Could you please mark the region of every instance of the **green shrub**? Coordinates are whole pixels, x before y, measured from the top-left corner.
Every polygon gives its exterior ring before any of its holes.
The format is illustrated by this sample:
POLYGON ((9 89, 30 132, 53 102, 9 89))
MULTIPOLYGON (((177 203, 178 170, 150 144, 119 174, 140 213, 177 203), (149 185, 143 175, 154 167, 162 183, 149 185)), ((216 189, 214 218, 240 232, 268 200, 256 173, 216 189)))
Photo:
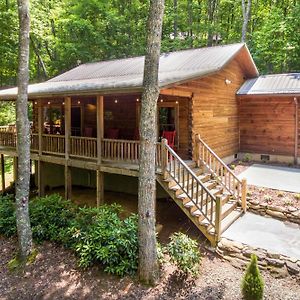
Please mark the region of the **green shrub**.
POLYGON ((199 270, 199 266, 201 259, 199 250, 197 242, 186 235, 182 233, 175 233, 170 237, 170 241, 171 240, 167 246, 168 253, 170 257, 171 262, 175 263, 181 272, 182 271, 186 275, 190 274, 194 276, 198 274, 199 270))
POLYGON ((242 293, 245 300, 259 300, 263 299, 264 282, 259 270, 257 263, 257 256, 253 254, 252 256, 251 254, 251 261, 247 268, 247 269, 242 282, 242 293))
POLYGON ((1 196, 0 199, 0 234, 2 234, 8 237, 15 235, 17 231, 16 226, 15 205, 13 196, 9 195, 7 196, 1 196))
MULTIPOLYGON (((98 208, 80 208, 69 201, 64 199, 58 195, 52 195, 41 198, 37 198, 29 202, 29 207, 31 224, 34 241, 39 243, 48 240, 58 242, 74 250, 79 257, 79 265, 86 268, 94 263, 102 263, 106 272, 122 276, 126 274, 133 274, 137 271, 138 257, 137 216, 133 215, 123 220, 120 217, 121 207, 117 205, 104 205, 98 208)), ((7 236, 11 236, 16 234, 16 223, 14 197, 0 197, 0 234, 7 236)))
POLYGON ((57 194, 55 194, 48 196, 34 199, 29 202, 30 222, 31 220, 32 231, 33 237, 36 242, 40 243, 45 240, 56 241, 61 241, 61 233, 64 229, 69 227, 72 221, 76 215, 77 207, 68 200, 64 200, 62 197, 57 194))
POLYGON ((137 269, 138 257, 137 219, 135 214, 123 220, 120 219, 119 214, 121 210, 119 206, 115 205, 109 206, 105 205, 95 209, 85 208, 81 209, 68 231, 63 235, 66 242, 69 234, 69 244, 76 252, 79 257, 79 265, 83 267, 87 267, 97 262, 103 264, 106 272, 122 276, 126 274, 131 274, 135 273, 137 269))

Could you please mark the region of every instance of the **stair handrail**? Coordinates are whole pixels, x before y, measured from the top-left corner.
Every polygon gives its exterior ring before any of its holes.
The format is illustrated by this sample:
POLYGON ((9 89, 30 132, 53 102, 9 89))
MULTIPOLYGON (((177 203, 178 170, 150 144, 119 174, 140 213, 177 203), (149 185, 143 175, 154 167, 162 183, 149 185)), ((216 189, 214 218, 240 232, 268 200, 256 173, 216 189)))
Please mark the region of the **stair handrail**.
POLYGON ((209 169, 209 170, 215 177, 224 188, 233 196, 238 200, 241 200, 241 204, 244 211, 246 211, 246 197, 247 183, 246 179, 240 180, 234 173, 215 152, 201 139, 199 134, 195 134, 195 142, 196 146, 195 157, 196 163, 198 167, 202 164, 209 169), (226 175, 222 169, 217 168, 217 170, 214 169, 211 161, 211 157, 209 158, 210 162, 206 161, 204 157, 204 151, 208 151, 211 155, 226 171, 234 179, 232 184, 230 178, 226 180, 226 175), (215 171, 221 171, 221 175, 215 171))
MULTIPOLYGON (((222 208, 221 201, 220 197, 214 196, 211 192, 201 181, 192 170, 180 157, 167 143, 167 139, 163 139, 161 144, 162 154, 162 173, 165 180, 168 174, 169 174, 175 182, 179 185, 182 190, 200 211, 204 217, 215 229, 216 235, 219 235, 218 229, 220 228, 220 224, 218 224, 221 220, 216 217, 218 215, 220 214, 222 208), (203 193, 201 193, 201 206, 195 201, 193 195, 193 191, 194 187, 192 187, 192 196, 189 195, 189 190, 186 189, 175 176, 172 176, 172 168, 171 164, 175 162, 170 158, 173 157, 187 170, 188 174, 192 177, 192 181, 194 180, 196 184, 201 187, 202 191, 204 191, 211 200, 211 217, 208 216, 207 213, 208 202, 206 200, 206 212, 202 210, 203 206, 203 193), (213 210, 213 201, 215 204, 216 211, 213 210), (214 213, 216 215, 214 220, 213 222, 213 217, 214 213), (168 170, 168 166, 170 166, 170 170, 168 170), (219 210, 217 213, 217 209, 219 210)), ((196 185, 196 190, 199 191, 199 189, 196 185)), ((197 195, 196 200, 197 200, 199 195, 197 195)), ((188 179, 188 185, 189 183, 189 177, 188 179)))

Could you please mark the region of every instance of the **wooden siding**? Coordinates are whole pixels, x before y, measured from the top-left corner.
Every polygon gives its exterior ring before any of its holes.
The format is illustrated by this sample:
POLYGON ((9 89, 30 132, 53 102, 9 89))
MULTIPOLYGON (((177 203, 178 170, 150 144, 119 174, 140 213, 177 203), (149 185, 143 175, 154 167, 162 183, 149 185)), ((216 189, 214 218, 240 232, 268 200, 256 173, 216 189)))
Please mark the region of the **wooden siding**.
POLYGON ((280 97, 242 96, 240 102, 240 144, 241 152, 294 156, 295 152, 295 106, 293 97, 284 96, 280 97))
POLYGON ((236 92, 245 79, 245 75, 237 59, 233 59, 222 71, 203 78, 195 80, 173 87, 174 93, 178 94, 187 92, 192 93, 190 120, 190 135, 194 137, 198 133, 207 144, 222 158, 235 154, 239 151, 239 118, 238 114, 239 106, 236 97, 236 92), (225 83, 226 79, 231 80, 230 84, 225 83))

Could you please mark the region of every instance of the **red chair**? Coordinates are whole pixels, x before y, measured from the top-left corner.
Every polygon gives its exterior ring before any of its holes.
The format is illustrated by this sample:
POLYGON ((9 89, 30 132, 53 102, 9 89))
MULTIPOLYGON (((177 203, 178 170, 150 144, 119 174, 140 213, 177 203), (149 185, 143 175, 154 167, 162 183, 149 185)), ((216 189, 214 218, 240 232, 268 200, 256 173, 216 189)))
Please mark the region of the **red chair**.
POLYGON ((173 131, 163 131, 162 134, 162 138, 166 139, 168 143, 168 145, 172 148, 174 148, 175 144, 175 138, 176 132, 175 130, 173 131))
POLYGON ((118 139, 119 135, 119 129, 115 128, 109 128, 107 131, 107 138, 110 139, 118 139))

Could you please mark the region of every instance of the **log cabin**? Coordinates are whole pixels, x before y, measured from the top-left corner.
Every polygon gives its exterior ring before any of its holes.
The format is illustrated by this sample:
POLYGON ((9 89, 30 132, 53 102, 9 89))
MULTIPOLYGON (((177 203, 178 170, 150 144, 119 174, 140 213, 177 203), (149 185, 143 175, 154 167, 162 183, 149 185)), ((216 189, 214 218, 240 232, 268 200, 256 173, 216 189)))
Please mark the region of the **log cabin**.
MULTIPOLYGON (((246 45, 241 43, 228 45, 186 50, 162 54, 160 59, 159 76, 160 94, 157 103, 158 112, 157 121, 156 165, 157 179, 157 197, 171 197, 199 229, 214 245, 220 236, 246 209, 246 182, 236 177, 227 164, 239 157, 239 153, 254 150, 245 141, 247 131, 239 129, 246 127, 245 119, 239 119, 245 105, 241 89, 237 96, 238 89, 258 77, 258 71, 246 45)), ((137 193, 137 181, 139 166, 139 134, 140 110, 143 77, 144 57, 129 58, 83 64, 45 82, 30 85, 28 91, 29 99, 32 104, 33 116, 31 135, 31 158, 35 165, 35 178, 39 195, 43 196, 46 188, 64 185, 66 199, 72 199, 72 185, 77 185, 96 188, 96 205, 104 204, 104 190, 137 193)), ((0 150, 3 166, 3 155, 16 156, 16 132, 10 127, 0 129, 0 150)), ((13 88, 0 91, 0 101, 16 101, 17 89, 13 88)), ((261 153, 268 153, 263 148, 261 153)))
POLYGON ((292 73, 288 74, 283 74, 263 75, 253 79, 246 81, 236 94, 240 102, 240 109, 239 113, 240 125, 240 148, 239 150, 241 159, 246 154, 250 155, 252 160, 272 161, 292 163, 300 163, 300 121, 299 117, 300 111, 299 105, 300 93, 300 73, 292 73))

